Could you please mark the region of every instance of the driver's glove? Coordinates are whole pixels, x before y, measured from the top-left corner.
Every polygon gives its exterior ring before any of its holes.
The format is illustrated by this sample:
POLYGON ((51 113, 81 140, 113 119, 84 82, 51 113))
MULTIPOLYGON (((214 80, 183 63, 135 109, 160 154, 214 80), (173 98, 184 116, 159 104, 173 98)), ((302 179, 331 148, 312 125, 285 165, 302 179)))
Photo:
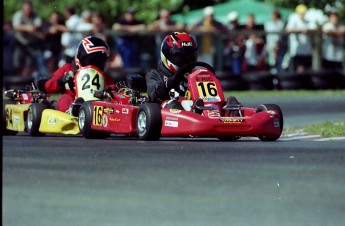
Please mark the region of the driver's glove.
POLYGON ((171 89, 169 92, 170 99, 173 100, 178 100, 179 96, 179 94, 176 90, 175 92, 175 89, 171 89))
POLYGON ((58 84, 61 86, 65 86, 63 85, 70 81, 72 81, 74 77, 74 73, 71 71, 67 72, 65 72, 63 77, 62 78, 58 80, 58 84))

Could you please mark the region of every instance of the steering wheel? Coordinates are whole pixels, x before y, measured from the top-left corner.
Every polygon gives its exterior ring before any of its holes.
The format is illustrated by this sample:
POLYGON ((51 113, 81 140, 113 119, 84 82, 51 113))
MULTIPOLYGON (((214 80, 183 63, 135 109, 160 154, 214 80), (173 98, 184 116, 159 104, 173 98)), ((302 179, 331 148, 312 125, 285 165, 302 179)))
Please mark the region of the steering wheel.
POLYGON ((185 65, 179 69, 177 71, 174 76, 175 76, 176 80, 179 84, 184 78, 184 75, 192 69, 198 66, 205 68, 209 70, 214 74, 215 74, 215 69, 210 65, 204 62, 192 62, 185 65))

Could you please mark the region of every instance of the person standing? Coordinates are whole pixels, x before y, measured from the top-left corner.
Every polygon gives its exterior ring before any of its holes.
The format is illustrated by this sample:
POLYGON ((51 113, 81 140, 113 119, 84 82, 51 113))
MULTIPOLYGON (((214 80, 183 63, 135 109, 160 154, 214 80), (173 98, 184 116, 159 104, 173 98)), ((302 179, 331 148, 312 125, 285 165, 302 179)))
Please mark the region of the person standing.
POLYGON ((44 35, 42 31, 42 20, 40 16, 33 10, 33 5, 31 1, 25 0, 22 5, 22 8, 14 14, 12 22, 15 33, 16 42, 16 47, 14 51, 14 65, 20 75, 27 77, 30 76, 34 76, 34 71, 38 72, 37 69, 41 73, 46 73, 46 69, 43 64, 38 64, 41 63, 40 59, 43 59, 43 49, 42 42, 44 39, 44 35))
POLYGON ((295 9, 295 14, 290 15, 288 22, 286 26, 286 30, 289 34, 289 52, 291 59, 292 67, 294 71, 299 72, 303 72, 311 68, 312 62, 312 50, 310 37, 308 35, 309 32, 315 28, 313 24, 308 22, 305 18, 305 15, 308 9, 304 4, 299 4, 295 9))
POLYGON ((322 66, 326 69, 330 69, 343 70, 344 52, 345 27, 345 26, 341 24, 340 25, 339 14, 332 12, 329 15, 329 20, 322 27, 323 35, 322 58, 322 66))
POLYGON ((279 60, 277 61, 278 57, 279 58, 278 54, 280 53, 279 50, 282 39, 282 34, 281 34, 284 30, 285 26, 284 22, 281 19, 281 15, 279 11, 273 11, 272 15, 272 19, 264 23, 264 29, 267 34, 266 35, 266 50, 268 57, 268 63, 270 67, 272 73, 276 73, 280 71, 281 65, 278 65, 279 60))
POLYGON ((66 19, 65 23, 67 30, 62 34, 61 43, 64 49, 64 60, 59 63, 59 67, 65 63, 71 63, 74 57, 77 50, 79 44, 83 37, 83 35, 77 31, 79 26, 82 22, 82 20, 76 12, 76 8, 72 5, 70 5, 65 8, 65 19, 66 19))
POLYGON ((113 24, 112 30, 120 32, 120 33, 116 40, 117 47, 120 54, 122 58, 124 64, 124 68, 133 68, 139 66, 138 57, 138 37, 137 33, 145 29, 144 23, 136 19, 135 12, 134 8, 130 7, 125 11, 124 18, 113 24))
POLYGON ((217 35, 216 31, 225 31, 225 28, 222 23, 215 19, 214 14, 214 8, 211 6, 209 6, 204 8, 204 15, 202 19, 197 23, 193 26, 190 29, 191 32, 200 32, 200 35, 197 36, 198 42, 199 44, 200 42, 199 56, 199 60, 214 66, 215 48, 217 35))

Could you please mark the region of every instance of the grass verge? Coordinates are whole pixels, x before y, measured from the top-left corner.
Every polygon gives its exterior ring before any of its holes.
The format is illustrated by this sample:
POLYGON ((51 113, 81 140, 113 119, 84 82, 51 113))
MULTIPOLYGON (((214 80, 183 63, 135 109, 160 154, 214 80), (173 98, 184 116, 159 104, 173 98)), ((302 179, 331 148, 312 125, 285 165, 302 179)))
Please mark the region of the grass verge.
POLYGON ((305 132, 309 134, 313 134, 322 136, 323 137, 340 137, 345 136, 345 121, 341 122, 334 122, 326 121, 326 122, 315 124, 308 125, 304 127, 300 127, 290 128, 284 129, 284 130, 283 134, 287 134, 299 132, 305 132))

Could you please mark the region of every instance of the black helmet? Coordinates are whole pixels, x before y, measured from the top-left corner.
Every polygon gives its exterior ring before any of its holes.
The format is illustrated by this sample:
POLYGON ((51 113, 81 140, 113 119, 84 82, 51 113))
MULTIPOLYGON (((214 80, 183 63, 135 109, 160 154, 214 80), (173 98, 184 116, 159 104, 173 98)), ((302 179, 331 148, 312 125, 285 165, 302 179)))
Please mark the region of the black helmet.
POLYGON ((195 39, 191 35, 184 32, 174 32, 165 37, 162 43, 161 48, 161 60, 168 69, 174 73, 181 67, 189 63, 197 61, 197 45, 195 39))
POLYGON ((108 61, 110 53, 110 51, 109 47, 105 41, 97 37, 91 36, 82 39, 78 46, 77 53, 75 56, 75 62, 78 67, 82 67, 90 65, 96 66, 98 68, 103 71, 108 61))

